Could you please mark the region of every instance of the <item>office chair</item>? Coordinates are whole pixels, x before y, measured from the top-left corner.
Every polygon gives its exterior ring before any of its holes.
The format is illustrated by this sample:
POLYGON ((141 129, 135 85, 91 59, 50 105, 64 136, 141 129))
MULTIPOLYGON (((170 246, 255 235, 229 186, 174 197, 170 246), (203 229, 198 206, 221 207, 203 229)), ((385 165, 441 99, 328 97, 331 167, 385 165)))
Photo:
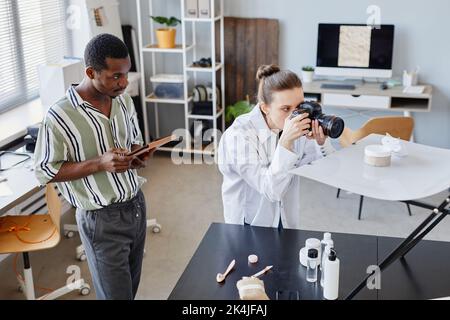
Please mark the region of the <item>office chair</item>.
POLYGON ((25 295, 28 300, 52 300, 62 296, 72 291, 77 290, 83 295, 88 295, 90 292, 90 287, 82 278, 75 281, 40 297, 36 298, 31 265, 29 256, 29 252, 53 248, 60 242, 60 225, 61 209, 62 205, 57 192, 52 184, 46 185, 46 198, 48 214, 37 214, 25 216, 8 216, 0 217, 0 253, 23 253, 24 271, 23 277, 18 274, 19 288, 25 295))
MULTIPOLYGON (((343 132, 339 140, 342 147, 347 147, 353 144, 371 134, 379 134, 384 135, 387 133, 396 138, 399 138, 403 140, 409 141, 411 138, 414 126, 414 120, 412 117, 390 116, 385 117, 376 117, 369 120, 360 128, 354 131, 346 127, 343 132)), ((360 199, 358 216, 358 220, 361 220, 361 216, 364 196, 360 195, 360 199)), ((406 204, 409 215, 410 217, 412 214, 409 204, 406 204)), ((339 198, 341 189, 338 189, 336 197, 339 198)))

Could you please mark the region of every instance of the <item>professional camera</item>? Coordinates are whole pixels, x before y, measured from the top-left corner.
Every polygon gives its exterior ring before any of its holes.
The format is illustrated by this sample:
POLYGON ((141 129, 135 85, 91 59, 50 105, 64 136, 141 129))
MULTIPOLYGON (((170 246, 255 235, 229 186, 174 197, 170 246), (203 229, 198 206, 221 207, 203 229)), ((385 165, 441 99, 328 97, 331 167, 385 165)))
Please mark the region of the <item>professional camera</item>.
POLYGON ((309 114, 308 118, 312 120, 318 120, 319 124, 322 128, 325 135, 329 136, 331 138, 338 138, 342 133, 344 129, 344 121, 340 118, 336 116, 332 115, 326 115, 322 113, 322 108, 320 104, 316 102, 310 101, 305 101, 298 106, 292 113, 291 118, 299 115, 303 113, 307 113, 309 114))

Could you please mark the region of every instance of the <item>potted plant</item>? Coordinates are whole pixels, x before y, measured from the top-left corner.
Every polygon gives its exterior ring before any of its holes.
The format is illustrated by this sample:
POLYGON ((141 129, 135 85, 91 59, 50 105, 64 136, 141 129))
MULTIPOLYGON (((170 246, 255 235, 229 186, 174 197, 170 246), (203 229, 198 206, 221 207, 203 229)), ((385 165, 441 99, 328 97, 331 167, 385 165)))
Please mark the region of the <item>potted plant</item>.
POLYGON ((170 18, 159 16, 150 16, 156 23, 161 24, 166 26, 166 28, 158 28, 156 31, 156 35, 158 43, 158 48, 175 48, 176 28, 171 28, 181 23, 181 21, 175 17, 170 17, 170 18))
POLYGON ((303 66, 302 69, 302 79, 304 83, 307 83, 312 82, 314 73, 314 67, 310 66, 303 66))
POLYGON ((226 107, 225 120, 227 124, 227 125, 231 125, 232 122, 239 116, 243 114, 245 114, 249 112, 253 109, 254 105, 251 104, 247 95, 247 100, 239 101, 232 105, 226 107))

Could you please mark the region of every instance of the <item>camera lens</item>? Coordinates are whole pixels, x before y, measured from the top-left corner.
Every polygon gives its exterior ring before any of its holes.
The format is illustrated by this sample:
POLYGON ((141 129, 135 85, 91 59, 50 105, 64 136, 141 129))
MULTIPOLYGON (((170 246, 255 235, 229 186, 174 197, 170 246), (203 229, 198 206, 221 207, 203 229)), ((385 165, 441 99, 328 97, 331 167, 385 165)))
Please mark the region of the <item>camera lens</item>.
POLYGON ((344 121, 340 118, 335 116, 329 115, 325 115, 319 118, 319 120, 320 125, 321 125, 325 135, 329 136, 329 137, 334 139, 339 137, 342 133, 344 129, 344 121))
POLYGON ((324 134, 334 139, 339 137, 342 133, 344 129, 344 121, 340 118, 333 115, 326 115, 322 113, 322 108, 320 104, 316 102, 310 101, 305 101, 298 106, 291 115, 291 119, 292 118, 302 113, 306 112, 311 120, 318 120, 320 125, 324 132, 324 134))

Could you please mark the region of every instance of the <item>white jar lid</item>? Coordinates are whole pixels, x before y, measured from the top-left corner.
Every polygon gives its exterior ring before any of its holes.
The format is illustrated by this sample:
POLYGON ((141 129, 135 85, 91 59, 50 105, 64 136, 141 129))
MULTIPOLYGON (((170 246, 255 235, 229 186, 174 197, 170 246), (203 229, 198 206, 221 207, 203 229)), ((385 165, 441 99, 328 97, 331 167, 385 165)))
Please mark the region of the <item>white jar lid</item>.
POLYGON ((389 149, 382 145, 369 145, 365 147, 365 154, 366 156, 375 157, 390 157, 391 155, 391 153, 389 149))
POLYGON ((319 248, 321 247, 321 243, 319 239, 315 238, 308 238, 305 243, 305 247, 309 249, 310 248, 319 248))
POLYGON ((258 258, 257 255, 253 254, 252 254, 248 256, 248 262, 253 264, 258 262, 258 258))

